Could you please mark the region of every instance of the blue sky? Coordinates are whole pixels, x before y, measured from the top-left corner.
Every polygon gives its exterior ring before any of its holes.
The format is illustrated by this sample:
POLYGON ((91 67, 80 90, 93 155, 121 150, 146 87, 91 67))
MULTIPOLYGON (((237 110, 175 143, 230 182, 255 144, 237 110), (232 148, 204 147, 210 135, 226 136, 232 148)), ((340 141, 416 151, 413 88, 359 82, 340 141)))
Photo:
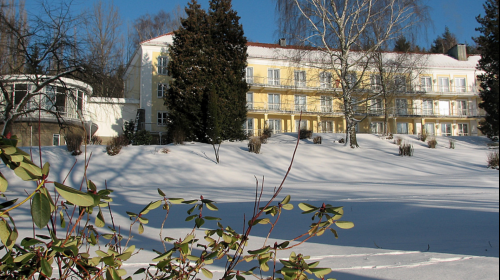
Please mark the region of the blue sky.
MULTIPOLYGON (((475 18, 478 14, 484 14, 483 4, 484 0, 423 0, 431 8, 430 15, 434 24, 428 28, 427 35, 423 34, 418 44, 428 49, 432 42, 436 37, 444 32, 445 26, 449 27, 450 31, 456 35, 459 43, 473 43, 471 37, 480 35, 474 29, 479 26, 475 18)), ((233 7, 238 13, 241 18, 245 33, 248 39, 253 42, 272 43, 277 41, 275 18, 275 4, 273 0, 233 0, 233 7)), ((134 0, 117 0, 113 2, 118 7, 124 23, 128 22, 130 23, 138 17, 146 13, 155 14, 160 8, 170 12, 177 4, 184 8, 189 0, 148 0, 144 1, 134 0)), ((91 6, 94 0, 75 0, 74 5, 79 9, 91 6)), ((208 0, 197 0, 205 10, 208 6, 208 0)), ((26 0, 28 12, 31 6, 37 0, 26 0)))

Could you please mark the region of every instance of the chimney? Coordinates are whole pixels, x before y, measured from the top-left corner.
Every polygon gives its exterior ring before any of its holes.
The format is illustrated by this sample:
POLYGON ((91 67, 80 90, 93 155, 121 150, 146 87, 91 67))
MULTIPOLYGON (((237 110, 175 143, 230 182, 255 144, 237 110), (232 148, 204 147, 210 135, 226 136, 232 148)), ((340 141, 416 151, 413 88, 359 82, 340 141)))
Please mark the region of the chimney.
POLYGON ((282 47, 286 47, 286 39, 285 38, 281 38, 280 40, 279 38, 279 45, 282 47))
POLYGON ((457 44, 448 51, 448 55, 460 61, 467 61, 467 57, 466 46, 465 44, 457 44))

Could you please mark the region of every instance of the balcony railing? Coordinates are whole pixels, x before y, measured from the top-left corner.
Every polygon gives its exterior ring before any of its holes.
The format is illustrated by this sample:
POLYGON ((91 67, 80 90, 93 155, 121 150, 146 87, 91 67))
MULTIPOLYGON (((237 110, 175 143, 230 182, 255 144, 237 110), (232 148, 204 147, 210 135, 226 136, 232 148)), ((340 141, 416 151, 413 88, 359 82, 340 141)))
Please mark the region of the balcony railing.
MULTIPOLYGON (((310 105, 298 105, 291 103, 279 103, 257 102, 252 103, 247 103, 247 108, 249 112, 275 113, 284 114, 300 114, 301 110, 303 114, 329 115, 336 116, 343 115, 345 110, 340 106, 310 105)), ((471 108, 458 110, 454 108, 448 112, 442 112, 438 110, 418 107, 409 107, 405 108, 391 108, 387 111, 390 117, 430 117, 453 118, 465 118, 484 117, 485 113, 477 109, 473 109, 471 108)), ((356 106, 354 109, 356 115, 382 116, 386 113, 383 108, 366 108, 362 106, 356 106)))
POLYGON ((259 77, 255 76, 251 78, 247 77, 247 83, 253 86, 267 87, 272 88, 297 89, 305 89, 329 91, 338 91, 341 89, 339 83, 322 83, 317 79, 300 80, 290 79, 279 79, 264 77, 259 77))
POLYGON ((422 86, 418 85, 415 90, 419 93, 439 94, 444 95, 463 95, 478 94, 478 89, 474 86, 441 86, 437 85, 431 86, 422 86))

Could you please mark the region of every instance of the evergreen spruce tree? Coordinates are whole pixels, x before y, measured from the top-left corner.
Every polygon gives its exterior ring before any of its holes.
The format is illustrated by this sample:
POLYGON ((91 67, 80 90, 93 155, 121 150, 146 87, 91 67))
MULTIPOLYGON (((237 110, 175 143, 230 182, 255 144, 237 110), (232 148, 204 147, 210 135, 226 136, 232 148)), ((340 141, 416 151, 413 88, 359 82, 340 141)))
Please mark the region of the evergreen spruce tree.
POLYGON ((448 27, 446 25, 445 30, 445 32, 440 36, 436 39, 433 42, 430 49, 430 53, 441 53, 445 54, 449 51, 448 50, 457 45, 457 40, 455 34, 451 33, 448 27))
POLYGON ((478 46, 481 56, 479 63, 478 69, 486 72, 478 77, 481 83, 480 97, 482 98, 482 102, 478 106, 487 112, 485 121, 481 122, 479 129, 490 138, 499 135, 499 61, 500 59, 499 54, 500 50, 499 45, 499 0, 487 0, 484 6, 486 15, 483 17, 477 15, 476 19, 481 26, 475 29, 483 34, 473 40, 478 44, 478 46))
POLYGON ((246 93, 249 88, 245 80, 245 70, 247 63, 247 40, 244 34, 242 26, 239 22, 240 18, 232 8, 231 0, 211 0, 209 8, 209 22, 211 35, 215 54, 212 58, 213 60, 211 64, 213 77, 214 89, 219 97, 221 128, 221 138, 225 140, 236 140, 243 139, 245 136, 243 129, 243 125, 246 119, 246 93))
MULTIPOLYGON (((208 93, 207 89, 213 79, 210 67, 212 52, 211 47, 212 41, 209 32, 207 21, 207 14, 201 7, 196 0, 192 0, 185 9, 187 17, 182 19, 181 26, 178 30, 174 31, 174 37, 173 44, 169 50, 171 60, 169 61, 168 70, 173 79, 165 98, 165 104, 168 110, 167 128, 169 132, 169 137, 179 138, 180 137, 189 140, 206 141, 205 127, 206 123, 203 103, 208 93)), ((176 139, 179 143, 185 139, 176 139)))
POLYGON ((403 35, 396 40, 395 45, 393 49, 393 51, 398 52, 404 52, 404 53, 412 51, 411 50, 411 44, 403 35))

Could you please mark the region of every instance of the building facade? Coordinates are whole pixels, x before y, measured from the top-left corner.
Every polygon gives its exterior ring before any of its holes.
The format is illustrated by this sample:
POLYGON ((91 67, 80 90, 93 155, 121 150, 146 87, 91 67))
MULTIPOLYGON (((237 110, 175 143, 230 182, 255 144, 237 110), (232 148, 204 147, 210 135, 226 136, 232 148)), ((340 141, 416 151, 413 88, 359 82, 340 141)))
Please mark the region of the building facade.
MULTIPOLYGON (((415 75, 410 74, 394 75, 395 83, 399 85, 387 106, 380 95, 380 76, 374 70, 363 73, 364 79, 357 87, 354 99, 367 101, 355 105, 356 118, 360 120, 356 129, 360 133, 382 134, 384 128, 386 109, 388 118, 388 132, 396 134, 419 134, 424 131, 432 135, 453 136, 480 135, 478 124, 485 114, 478 106, 479 102, 477 75, 476 67, 480 56, 468 56, 464 53, 466 45, 458 45, 448 54, 428 54, 415 75)), ((281 44, 248 43, 248 66, 246 70, 246 80, 250 87, 246 94, 248 114, 244 128, 248 135, 259 135, 266 127, 275 133, 296 132, 299 126, 317 133, 340 133, 345 131, 346 127, 340 96, 342 92, 340 84, 333 71, 324 70, 324 59, 319 51, 312 49, 307 50, 281 44)), ((134 55, 128 66, 124 77, 125 83, 125 97, 139 100, 136 119, 144 128, 152 133, 160 136, 165 133, 167 113, 163 98, 171 79, 167 70, 169 58, 168 49, 173 40, 173 32, 165 35, 143 42, 134 55)), ((395 53, 384 53, 386 57, 395 53)), ((354 71, 351 75, 362 75, 354 71)))

